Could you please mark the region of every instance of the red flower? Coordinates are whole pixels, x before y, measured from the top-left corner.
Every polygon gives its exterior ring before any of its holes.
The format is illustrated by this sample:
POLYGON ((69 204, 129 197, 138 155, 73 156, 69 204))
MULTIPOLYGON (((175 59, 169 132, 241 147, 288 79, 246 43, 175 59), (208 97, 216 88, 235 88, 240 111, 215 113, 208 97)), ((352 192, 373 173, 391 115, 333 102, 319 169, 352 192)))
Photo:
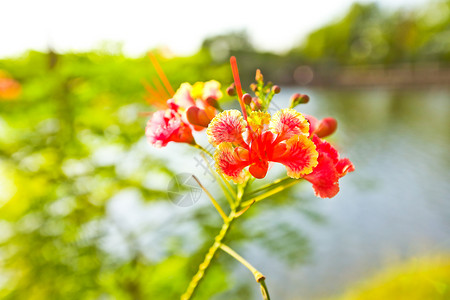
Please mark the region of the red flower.
POLYGON ((165 147, 169 141, 196 144, 192 134, 192 129, 199 131, 206 128, 211 120, 216 114, 215 102, 223 96, 220 90, 220 83, 213 80, 205 83, 198 82, 192 86, 188 83, 183 83, 171 99, 166 102, 168 109, 155 112, 152 117, 148 122, 146 128, 146 135, 149 143, 157 147, 165 147))
POLYGON ((316 135, 314 134, 312 140, 316 146, 319 155, 318 158, 318 165, 314 168, 313 172, 304 176, 305 179, 312 183, 316 195, 322 198, 330 198, 335 196, 339 191, 339 179, 348 173, 354 171, 354 167, 351 161, 347 158, 341 159, 339 157, 338 151, 326 141, 321 139, 316 135))
POLYGON ((222 97, 222 93, 220 90, 220 83, 214 80, 206 82, 196 82, 193 86, 188 83, 183 83, 173 96, 173 102, 178 105, 178 113, 182 115, 184 120, 193 126, 194 130, 199 131, 205 129, 216 114, 217 101, 222 97))
POLYGON ((171 108, 155 112, 152 117, 148 122, 146 128, 146 136, 150 144, 156 147, 165 147, 170 141, 191 144, 196 144, 190 126, 182 120, 181 116, 177 113, 173 104, 172 105, 168 102, 171 108))
POLYGON ((217 147, 214 157, 218 171, 222 173, 235 182, 242 182, 245 178, 246 173, 244 170, 248 165, 250 174, 257 178, 264 178, 268 170, 270 162, 277 162, 286 166, 288 177, 299 178, 310 173, 317 164, 318 154, 312 141, 308 139, 309 124, 301 114, 292 109, 282 109, 271 118, 270 114, 266 112, 251 112, 246 123, 239 111, 235 110, 224 111, 216 116, 208 126, 207 133, 210 143, 217 147))

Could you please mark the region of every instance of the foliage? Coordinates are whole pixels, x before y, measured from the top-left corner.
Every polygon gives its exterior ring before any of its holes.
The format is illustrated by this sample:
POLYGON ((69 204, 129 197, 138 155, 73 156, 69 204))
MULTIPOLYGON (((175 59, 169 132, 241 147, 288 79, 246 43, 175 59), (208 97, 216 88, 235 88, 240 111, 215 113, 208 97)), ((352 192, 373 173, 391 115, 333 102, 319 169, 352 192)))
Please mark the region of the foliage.
POLYGON ((344 17, 339 21, 325 26, 311 33, 304 44, 295 49, 293 53, 299 52, 308 60, 318 63, 345 65, 368 64, 390 64, 426 62, 449 62, 450 56, 450 1, 435 1, 424 7, 414 10, 401 10, 388 13, 380 8, 377 4, 363 4, 355 3, 344 17))
POLYGON ((391 267, 368 280, 356 286, 350 291, 343 296, 338 298, 344 300, 355 300, 362 299, 366 300, 377 299, 406 299, 410 300, 429 299, 448 299, 450 296, 450 259, 446 256, 436 256, 432 257, 415 258, 404 264, 395 267, 391 267))
MULTIPOLYGON (((127 229, 128 220, 114 219, 115 202, 125 207, 133 201, 153 219, 161 208, 172 213, 174 205, 167 202, 165 185, 151 183, 156 177, 169 178, 174 175, 164 161, 146 153, 148 146, 143 135, 147 116, 140 114, 154 108, 145 105, 145 91, 142 80, 150 81, 156 74, 147 58, 131 59, 119 54, 96 52, 60 55, 53 53, 30 52, 22 57, 0 61, 0 68, 6 71, 22 85, 21 96, 13 101, 0 101, 0 246, 1 270, 0 299, 174 299, 183 292, 208 246, 202 241, 212 238, 219 228, 212 224, 209 207, 197 207, 192 215, 169 215, 165 231, 158 227, 127 229), (146 238, 155 241, 145 246, 141 245, 146 238), (196 234, 177 233, 184 228, 196 234)), ((224 82, 231 82, 229 65, 224 73, 221 65, 212 65, 207 55, 200 53, 191 57, 167 59, 159 55, 159 59, 174 86, 182 80, 194 81, 212 79, 211 73, 224 82)), ((198 299, 208 299, 226 288, 230 280, 222 271, 228 260, 214 266, 198 294, 198 299)), ((240 283, 240 287, 227 295, 235 299, 250 293, 247 285, 240 283)), ((237 223, 233 232, 245 241, 246 235, 237 223)))

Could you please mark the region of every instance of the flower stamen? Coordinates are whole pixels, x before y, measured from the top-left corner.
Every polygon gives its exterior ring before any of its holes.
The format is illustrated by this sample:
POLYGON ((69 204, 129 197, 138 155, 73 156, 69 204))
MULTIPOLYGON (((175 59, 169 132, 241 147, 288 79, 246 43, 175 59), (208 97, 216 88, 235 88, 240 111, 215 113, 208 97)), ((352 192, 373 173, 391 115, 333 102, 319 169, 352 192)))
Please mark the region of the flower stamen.
POLYGON ((243 101, 243 95, 239 74, 238 68, 235 56, 231 56, 230 61, 231 67, 236 89, 238 94, 238 98, 241 108, 243 115, 245 121, 247 121, 247 115, 244 102, 243 101))

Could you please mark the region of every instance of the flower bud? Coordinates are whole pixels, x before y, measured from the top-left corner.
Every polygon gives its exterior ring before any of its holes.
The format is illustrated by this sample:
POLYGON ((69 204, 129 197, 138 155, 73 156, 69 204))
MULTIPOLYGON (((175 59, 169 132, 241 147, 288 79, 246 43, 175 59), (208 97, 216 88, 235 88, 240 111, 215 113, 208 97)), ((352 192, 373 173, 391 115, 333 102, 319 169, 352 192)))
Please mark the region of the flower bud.
POLYGON ((337 122, 334 118, 328 117, 320 121, 320 122, 317 129, 316 129, 314 133, 319 137, 321 138, 326 137, 330 135, 336 131, 337 127, 337 122))
POLYGON ((250 106, 252 111, 256 111, 261 109, 262 104, 260 99, 257 97, 253 97, 251 103, 251 105, 250 106))
POLYGON ((263 76, 260 70, 261 69, 257 69, 256 71, 255 80, 258 81, 263 81, 263 76))
POLYGON ((186 116, 189 123, 193 125, 204 127, 207 127, 209 123, 211 120, 207 115, 205 111, 195 106, 190 106, 186 112, 186 116))
POLYGON ((226 89, 226 93, 230 96, 234 96, 236 95, 236 91, 235 88, 234 83, 232 84, 226 89))
POLYGON ((242 99, 245 104, 249 105, 251 103, 252 99, 251 95, 247 93, 243 95, 242 99))
POLYGON ((215 98, 210 96, 211 97, 209 97, 205 100, 206 104, 213 107, 217 109, 221 109, 220 108, 218 101, 215 98))
POLYGON ((279 94, 281 90, 281 89, 278 85, 274 85, 272 88, 272 92, 275 94, 279 94))
POLYGON ((252 83, 251 85, 250 83, 250 86, 251 90, 255 92, 257 89, 257 84, 252 83))
POLYGON ((290 101, 290 108, 293 108, 300 104, 304 104, 309 102, 309 96, 302 94, 297 93, 293 95, 292 94, 290 101))

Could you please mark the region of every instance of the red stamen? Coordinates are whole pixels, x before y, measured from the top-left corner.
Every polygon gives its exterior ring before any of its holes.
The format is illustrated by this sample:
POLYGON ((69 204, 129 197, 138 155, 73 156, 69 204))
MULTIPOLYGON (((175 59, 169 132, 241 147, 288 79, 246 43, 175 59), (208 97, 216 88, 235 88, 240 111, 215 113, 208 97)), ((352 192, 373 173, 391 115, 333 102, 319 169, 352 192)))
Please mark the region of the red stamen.
POLYGON ((235 56, 230 57, 230 62, 232 70, 234 80, 236 88, 238 95, 238 99, 240 104, 244 119, 247 121, 247 115, 244 102, 243 101, 243 94, 241 86, 240 78, 239 77, 239 73, 235 56))
POLYGON ((159 77, 162 82, 163 82, 164 86, 169 94, 169 95, 173 96, 175 93, 163 71, 155 57, 150 51, 148 54, 148 55, 159 77))
POLYGON ((155 91, 163 98, 167 100, 167 99, 171 98, 171 97, 163 87, 160 82, 160 81, 157 80, 157 78, 152 78, 152 81, 155 88, 155 91))
POLYGON ((166 104, 167 97, 163 96, 154 89, 149 83, 144 80, 142 80, 142 83, 145 88, 150 95, 151 96, 146 98, 146 99, 149 104, 154 105, 160 108, 166 107, 165 106, 165 102, 166 104))

